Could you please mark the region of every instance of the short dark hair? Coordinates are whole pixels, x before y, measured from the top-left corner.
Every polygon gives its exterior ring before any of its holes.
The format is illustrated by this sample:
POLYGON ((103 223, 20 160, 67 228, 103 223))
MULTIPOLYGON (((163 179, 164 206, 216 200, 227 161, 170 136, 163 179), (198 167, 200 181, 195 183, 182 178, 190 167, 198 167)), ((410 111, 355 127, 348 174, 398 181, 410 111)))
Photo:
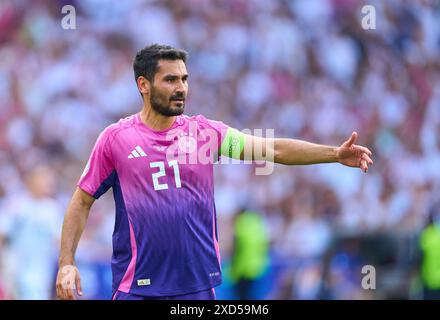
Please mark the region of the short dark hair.
POLYGON ((135 57, 133 64, 135 79, 137 82, 138 77, 143 76, 152 83, 157 70, 158 61, 162 59, 167 60, 182 60, 185 64, 188 57, 188 53, 185 50, 173 48, 173 47, 166 45, 153 44, 142 49, 138 51, 135 57))

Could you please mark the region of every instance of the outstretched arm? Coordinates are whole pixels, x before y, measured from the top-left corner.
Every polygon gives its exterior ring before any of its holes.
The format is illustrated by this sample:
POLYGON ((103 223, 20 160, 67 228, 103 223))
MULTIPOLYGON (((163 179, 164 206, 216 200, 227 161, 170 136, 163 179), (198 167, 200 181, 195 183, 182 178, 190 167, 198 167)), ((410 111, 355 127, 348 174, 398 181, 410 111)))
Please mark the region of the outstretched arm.
POLYGON ((74 299, 74 286, 75 284, 78 295, 82 295, 81 285, 79 272, 75 266, 74 257, 79 241, 85 227, 91 207, 95 199, 87 193, 79 188, 77 188, 73 195, 65 216, 62 231, 61 247, 59 259, 59 269, 56 282, 56 286, 57 296, 61 299, 74 299))
POLYGON ((368 166, 374 164, 371 158, 372 154, 368 148, 361 146, 355 144, 357 137, 357 133, 353 132, 350 138, 340 146, 336 147, 321 145, 299 140, 287 139, 275 139, 274 146, 274 162, 289 165, 303 165, 321 163, 337 162, 350 167, 358 167, 364 172, 368 172, 368 166))
POLYGON ((337 162, 350 167, 358 167, 364 172, 368 172, 368 166, 374 164, 371 158, 372 154, 368 148, 355 144, 358 136, 356 132, 353 132, 349 139, 342 143, 339 147, 322 145, 301 140, 291 139, 270 139, 244 134, 235 129, 230 128, 222 145, 221 151, 223 155, 242 160, 263 160, 288 165, 304 165, 337 162))

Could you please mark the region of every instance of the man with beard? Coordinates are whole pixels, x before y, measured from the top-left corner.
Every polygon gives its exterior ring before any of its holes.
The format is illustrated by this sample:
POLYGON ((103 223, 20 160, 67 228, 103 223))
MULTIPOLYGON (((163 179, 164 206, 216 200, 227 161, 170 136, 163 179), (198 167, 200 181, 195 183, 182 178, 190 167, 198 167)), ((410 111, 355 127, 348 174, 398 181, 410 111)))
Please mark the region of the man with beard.
POLYGON ((140 50, 136 56, 133 64, 136 82, 143 99, 143 107, 141 111, 107 127, 99 137, 69 205, 64 220, 56 288, 58 297, 62 299, 75 299, 75 293, 82 295, 79 271, 75 266, 74 255, 94 200, 113 187, 116 215, 113 239, 112 272, 113 276, 112 299, 215 299, 214 287, 220 285, 222 278, 218 242, 213 185, 213 164, 222 155, 230 158, 246 160, 263 160, 289 165, 297 165, 336 162, 352 167, 360 167, 365 173, 372 162, 371 153, 367 148, 355 145, 357 133, 353 132, 352 136, 339 147, 324 146, 293 139, 267 139, 244 134, 220 122, 207 119, 201 116, 190 117, 183 115, 188 89, 187 52, 169 46, 153 45, 140 50))

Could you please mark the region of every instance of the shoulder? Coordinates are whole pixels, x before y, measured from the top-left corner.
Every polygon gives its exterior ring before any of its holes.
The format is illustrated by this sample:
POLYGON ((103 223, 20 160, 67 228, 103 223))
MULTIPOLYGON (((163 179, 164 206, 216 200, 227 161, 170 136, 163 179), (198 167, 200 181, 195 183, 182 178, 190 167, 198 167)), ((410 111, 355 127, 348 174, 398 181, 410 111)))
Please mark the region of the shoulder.
POLYGON ((183 115, 182 120, 186 122, 193 122, 197 123, 199 127, 204 128, 211 128, 217 130, 221 130, 228 127, 227 126, 227 125, 220 121, 209 119, 202 115, 191 116, 183 115))
POLYGON ((135 119, 136 115, 130 115, 130 116, 120 119, 117 123, 113 123, 108 126, 101 132, 99 137, 98 139, 106 142, 114 140, 120 133, 130 129, 135 125, 135 119))

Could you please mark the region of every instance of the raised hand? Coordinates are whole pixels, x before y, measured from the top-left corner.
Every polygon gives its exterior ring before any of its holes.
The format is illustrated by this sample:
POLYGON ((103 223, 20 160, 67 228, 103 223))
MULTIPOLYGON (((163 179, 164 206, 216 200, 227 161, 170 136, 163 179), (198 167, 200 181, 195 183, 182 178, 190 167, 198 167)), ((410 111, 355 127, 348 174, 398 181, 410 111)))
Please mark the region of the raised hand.
POLYGON ((358 136, 357 132, 353 132, 350 138, 341 145, 337 150, 337 156, 338 162, 347 166, 352 167, 359 167, 365 174, 368 170, 368 166, 374 164, 371 158, 372 152, 368 148, 361 146, 355 144, 358 136))

